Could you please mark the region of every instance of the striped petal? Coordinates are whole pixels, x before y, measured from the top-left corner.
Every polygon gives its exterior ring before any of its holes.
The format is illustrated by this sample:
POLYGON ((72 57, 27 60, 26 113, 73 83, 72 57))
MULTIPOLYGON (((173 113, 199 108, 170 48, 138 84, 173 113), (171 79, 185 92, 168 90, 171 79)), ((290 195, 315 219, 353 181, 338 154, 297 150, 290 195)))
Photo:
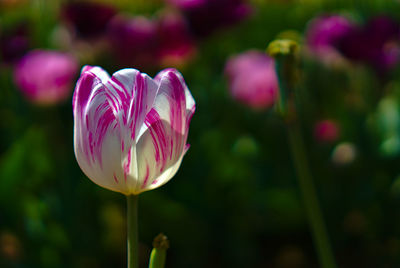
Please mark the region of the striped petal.
POLYGON ((122 191, 119 189, 114 189, 114 184, 110 179, 118 168, 117 164, 122 162, 119 159, 121 156, 119 144, 120 142, 120 130, 118 127, 118 121, 109 103, 107 92, 107 87, 102 83, 100 78, 91 73, 85 72, 77 85, 75 103, 75 119, 74 136, 75 154, 79 164, 86 175, 94 182, 106 188, 122 191), (91 91, 84 87, 89 87, 91 83, 93 87, 91 91))
POLYGON ((157 76, 155 80, 159 82, 159 86, 155 102, 151 111, 147 114, 145 122, 147 128, 140 138, 137 145, 138 159, 138 180, 140 187, 140 191, 152 189, 166 183, 176 172, 187 149, 186 143, 188 132, 189 123, 195 108, 194 101, 181 75, 176 70, 167 70, 157 76))

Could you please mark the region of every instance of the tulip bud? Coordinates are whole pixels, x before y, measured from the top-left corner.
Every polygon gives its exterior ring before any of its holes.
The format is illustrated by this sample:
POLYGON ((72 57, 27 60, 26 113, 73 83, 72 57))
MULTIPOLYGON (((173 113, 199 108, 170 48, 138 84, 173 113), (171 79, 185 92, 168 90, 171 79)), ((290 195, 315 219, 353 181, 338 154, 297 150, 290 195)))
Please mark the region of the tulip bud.
POLYGON ((170 245, 169 246, 169 241, 167 237, 162 233, 161 233, 155 237, 153 241, 153 249, 151 253, 150 260, 149 268, 163 268, 165 264, 166 256, 166 252, 170 245))
POLYGON ((285 116, 289 113, 288 108, 288 103, 290 99, 293 94, 293 90, 295 86, 299 79, 298 66, 298 57, 299 45, 295 41, 287 39, 278 39, 270 43, 267 49, 268 54, 274 58, 275 58, 276 71, 278 76, 279 86, 279 100, 277 109, 281 115, 285 116))
POLYGON ((156 188, 168 182, 176 173, 185 154, 189 147, 186 143, 191 118, 195 110, 195 102, 180 73, 173 69, 166 69, 162 71, 153 79, 135 69, 123 69, 115 73, 111 77, 100 67, 85 66, 82 70, 81 76, 76 85, 73 101, 74 123, 74 143, 75 155, 82 170, 91 180, 102 187, 128 195, 136 195, 142 192, 156 188))

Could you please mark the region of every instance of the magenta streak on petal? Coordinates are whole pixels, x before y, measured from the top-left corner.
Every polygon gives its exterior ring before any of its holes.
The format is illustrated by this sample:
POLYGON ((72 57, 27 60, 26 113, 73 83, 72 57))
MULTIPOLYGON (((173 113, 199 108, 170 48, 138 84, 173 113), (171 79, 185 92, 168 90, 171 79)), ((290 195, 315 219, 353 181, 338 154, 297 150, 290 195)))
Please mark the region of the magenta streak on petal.
POLYGON ((143 110, 143 106, 144 100, 147 96, 145 81, 141 73, 137 72, 134 85, 134 90, 131 91, 134 92, 135 96, 132 100, 133 102, 130 107, 129 116, 131 121, 133 117, 133 124, 131 128, 132 133, 131 134, 131 139, 135 141, 137 127, 141 126, 137 126, 139 117, 140 114, 144 112, 143 110))
POLYGON ((88 131, 89 129, 89 121, 87 113, 85 117, 86 123, 86 127, 88 131))
POLYGON ((125 148, 124 144, 124 140, 122 140, 121 143, 121 152, 124 152, 124 148, 125 148))
POLYGON ((119 181, 115 173, 113 173, 113 177, 116 183, 119 183, 119 181))
POLYGON ((175 136, 171 141, 171 145, 170 158, 172 161, 173 153, 174 151, 174 157, 177 160, 182 152, 182 144, 181 137, 184 131, 183 126, 183 119, 187 117, 185 116, 186 108, 185 90, 179 77, 173 72, 169 72, 168 77, 171 84, 171 95, 169 99, 170 107, 171 134, 175 136), (178 133, 174 134, 171 133, 178 133))
POLYGON ((109 103, 112 107, 114 110, 116 114, 118 110, 117 105, 113 97, 110 93, 111 92, 106 92, 106 94, 105 95, 109 103))
POLYGON ((130 171, 131 159, 131 150, 129 150, 128 153, 127 159, 123 166, 124 173, 125 183, 127 179, 127 175, 130 171))
POLYGON ((90 73, 83 73, 77 84, 76 90, 75 90, 73 98, 73 109, 75 116, 79 116, 81 117, 86 106, 88 102, 90 94, 95 85, 95 84, 99 82, 97 77, 90 73), (78 114, 75 113, 78 112, 78 114))
POLYGON ((126 125, 127 123, 127 114, 126 112, 130 104, 131 98, 131 97, 126 87, 118 80, 113 76, 110 81, 109 80, 111 86, 113 87, 115 91, 118 96, 113 96, 116 98, 115 99, 119 100, 119 107, 118 105, 119 110, 123 110, 122 116, 123 124, 126 125), (116 83, 118 87, 115 86, 116 83))
POLYGON ((91 128, 87 130, 89 133, 86 141, 83 142, 84 146, 89 146, 89 148, 84 151, 90 151, 91 157, 92 162, 98 162, 102 169, 102 148, 104 139, 111 127, 115 126, 117 122, 111 106, 110 106, 106 96, 105 87, 96 88, 98 89, 92 95, 90 99, 91 106, 89 105, 86 111, 86 121, 90 123, 91 128))
POLYGON ((103 112, 98 115, 99 117, 97 121, 97 126, 95 134, 96 140, 95 144, 96 152, 96 157, 99 162, 101 168, 102 166, 102 162, 101 153, 102 149, 103 141, 112 123, 115 122, 115 117, 111 109, 107 104, 105 108, 103 108, 103 112))
POLYGON ((149 178, 150 172, 150 170, 148 164, 146 164, 146 172, 144 180, 141 188, 143 188, 141 189, 145 188, 149 178))
POLYGON ((145 123, 149 130, 149 132, 152 138, 152 141, 155 152, 155 158, 160 174, 164 169, 167 162, 167 156, 172 148, 167 146, 167 142, 168 136, 166 135, 166 131, 163 123, 161 120, 159 115, 155 109, 151 109, 149 113, 147 114, 146 118, 145 123))

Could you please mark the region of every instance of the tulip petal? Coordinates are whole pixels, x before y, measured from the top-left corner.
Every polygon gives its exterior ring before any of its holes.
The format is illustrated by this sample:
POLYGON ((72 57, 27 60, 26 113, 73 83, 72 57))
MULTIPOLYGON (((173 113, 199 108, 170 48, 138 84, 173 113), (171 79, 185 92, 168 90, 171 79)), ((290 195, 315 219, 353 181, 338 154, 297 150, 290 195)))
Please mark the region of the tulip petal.
POLYGON ((138 159, 138 179, 141 191, 151 189, 167 182, 175 173, 179 166, 183 156, 187 149, 186 145, 189 123, 195 108, 195 103, 181 75, 175 70, 170 69, 159 74, 155 79, 160 83, 155 102, 153 107, 147 115, 145 121, 146 129, 140 137, 137 145, 138 159))
MULTIPOLYGON (((120 142, 120 130, 114 113, 107 99, 107 89, 100 81, 87 98, 87 103, 84 107, 82 117, 75 116, 75 152, 79 165, 87 176, 96 183, 106 188, 113 189, 115 188, 112 183, 113 174, 121 169, 116 163, 122 163, 115 160, 121 158, 120 148, 118 145, 120 142)), ((87 74, 89 78, 93 74, 87 74)), ((77 101, 79 104, 79 94, 77 101)))
POLYGON ((156 187, 155 185, 162 185, 172 178, 179 166, 183 156, 187 149, 186 145, 187 133, 176 132, 167 121, 160 119, 158 113, 153 109, 146 118, 146 124, 150 124, 146 132, 141 137, 137 145, 138 159, 138 186, 137 191, 141 192, 156 187))

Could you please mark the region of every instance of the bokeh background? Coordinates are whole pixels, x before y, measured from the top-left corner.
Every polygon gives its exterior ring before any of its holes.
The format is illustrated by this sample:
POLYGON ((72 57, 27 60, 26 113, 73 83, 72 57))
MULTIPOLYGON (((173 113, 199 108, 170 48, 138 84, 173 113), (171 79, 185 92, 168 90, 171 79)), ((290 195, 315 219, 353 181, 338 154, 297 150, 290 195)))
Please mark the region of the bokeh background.
POLYGON ((263 54, 269 42, 277 38, 288 38, 300 43, 299 115, 312 172, 337 263, 341 267, 400 267, 400 26, 400 2, 393 0, 335 1, 307 0, 140 0, 90 1, 0 0, 0 267, 124 267, 126 263, 126 238, 125 196, 101 188, 85 177, 75 160, 73 146, 72 94, 81 67, 87 64, 101 66, 111 73, 126 67, 136 68, 153 76, 164 67, 175 67, 181 71, 197 103, 197 109, 192 121, 188 142, 192 145, 176 176, 163 187, 140 195, 139 210, 141 265, 146 268, 153 238, 162 231, 169 237, 171 246, 168 252, 167 267, 319 267, 288 146, 285 124, 273 110, 278 90, 272 60, 263 54))

